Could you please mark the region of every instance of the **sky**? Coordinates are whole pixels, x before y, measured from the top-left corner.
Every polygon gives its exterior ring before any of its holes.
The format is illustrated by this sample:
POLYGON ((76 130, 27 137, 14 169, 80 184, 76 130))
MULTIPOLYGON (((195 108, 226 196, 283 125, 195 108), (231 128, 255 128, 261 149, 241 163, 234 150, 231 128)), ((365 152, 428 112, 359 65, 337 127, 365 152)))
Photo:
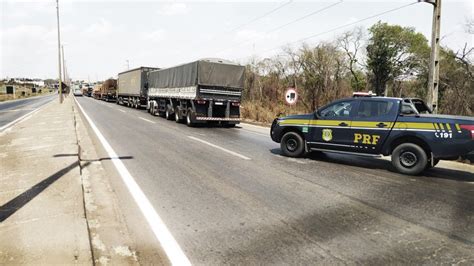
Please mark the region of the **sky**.
MULTIPOLYGON (((312 1, 285 0, 271 1, 117 1, 110 0, 96 1, 72 0, 60 0, 60 29, 68 74, 73 79, 95 81, 117 76, 119 72, 139 66, 168 67, 203 58, 222 58, 242 63, 254 58, 266 58, 282 52, 283 47, 297 47, 305 43, 311 45, 336 39, 338 35, 357 26, 367 28, 379 21, 411 27, 430 38, 432 17, 432 5, 425 3, 418 3, 384 15, 359 22, 363 19, 382 12, 415 2, 416 0, 389 0, 367 1, 352 0, 312 1), (351 23, 355 25, 341 27, 351 23)), ((10 0, 0 0, 0 77, 56 78, 58 74, 58 53, 56 11, 55 0, 18 1, 10 0)), ((473 35, 466 34, 464 24, 474 17, 474 0, 442 0, 441 44, 455 50, 461 49, 464 45, 473 46, 473 35)))

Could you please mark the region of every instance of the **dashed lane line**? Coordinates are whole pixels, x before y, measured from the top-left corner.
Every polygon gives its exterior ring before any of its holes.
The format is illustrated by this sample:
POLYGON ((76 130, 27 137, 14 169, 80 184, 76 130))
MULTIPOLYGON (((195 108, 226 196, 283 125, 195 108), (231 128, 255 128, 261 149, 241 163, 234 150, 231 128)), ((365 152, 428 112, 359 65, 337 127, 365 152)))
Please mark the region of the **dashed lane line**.
POLYGON ((207 145, 225 152, 240 158, 246 160, 251 160, 251 158, 247 157, 236 152, 234 152, 225 148, 219 146, 206 141, 192 136, 188 136, 188 138, 189 138, 196 141, 200 142, 207 145))
POLYGON ((151 123, 155 124, 156 122, 150 120, 142 117, 137 117, 140 119, 148 122, 151 123))

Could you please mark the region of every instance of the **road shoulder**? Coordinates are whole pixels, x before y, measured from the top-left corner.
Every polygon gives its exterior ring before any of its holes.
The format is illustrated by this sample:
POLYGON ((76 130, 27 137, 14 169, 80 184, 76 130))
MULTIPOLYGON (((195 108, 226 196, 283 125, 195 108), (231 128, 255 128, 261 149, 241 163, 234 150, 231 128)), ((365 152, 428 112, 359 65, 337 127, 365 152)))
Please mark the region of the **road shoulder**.
POLYGON ((75 133, 71 101, 67 100, 64 104, 54 103, 47 106, 31 118, 23 120, 12 127, 7 131, 0 133, 0 157, 2 162, 0 166, 0 217, 0 264, 92 264, 89 238, 86 220, 84 214, 83 197, 78 156, 78 148, 75 138, 75 133))

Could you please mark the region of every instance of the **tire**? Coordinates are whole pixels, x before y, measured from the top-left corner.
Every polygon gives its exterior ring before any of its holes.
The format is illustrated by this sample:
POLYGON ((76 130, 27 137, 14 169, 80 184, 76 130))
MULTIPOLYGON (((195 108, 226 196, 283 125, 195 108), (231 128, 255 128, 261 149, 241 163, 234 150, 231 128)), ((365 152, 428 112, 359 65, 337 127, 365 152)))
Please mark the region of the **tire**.
POLYGON ((179 112, 177 107, 174 111, 174 116, 176 124, 177 123, 181 123, 182 121, 182 120, 179 116, 179 112))
POLYGON ((195 123, 193 117, 193 112, 191 108, 190 107, 187 111, 186 120, 186 125, 189 127, 194 127, 195 125, 195 123))
POLYGON ((225 128, 233 128, 237 125, 235 123, 225 122, 223 122, 222 126, 225 128))
POLYGON ((168 120, 172 120, 173 118, 173 116, 168 107, 165 112, 165 118, 168 120))
POLYGON ((289 157, 301 157, 304 153, 305 150, 304 147, 305 142, 302 136, 295 132, 288 132, 283 135, 283 136, 280 143, 282 154, 289 157))
POLYGON ((399 145, 393 150, 392 155, 392 164, 396 169, 400 173, 408 175, 417 175, 423 171, 426 167, 428 162, 428 157, 425 151, 419 146, 413 143, 404 143, 399 145))

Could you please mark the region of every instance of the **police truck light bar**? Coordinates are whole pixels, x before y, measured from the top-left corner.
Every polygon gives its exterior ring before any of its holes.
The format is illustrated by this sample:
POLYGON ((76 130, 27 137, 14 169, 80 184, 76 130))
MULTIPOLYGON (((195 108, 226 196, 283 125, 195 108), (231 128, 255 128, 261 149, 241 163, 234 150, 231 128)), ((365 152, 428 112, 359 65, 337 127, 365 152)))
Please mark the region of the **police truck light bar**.
POLYGON ((376 94, 371 91, 367 92, 355 92, 353 93, 353 97, 370 97, 377 96, 376 94))

